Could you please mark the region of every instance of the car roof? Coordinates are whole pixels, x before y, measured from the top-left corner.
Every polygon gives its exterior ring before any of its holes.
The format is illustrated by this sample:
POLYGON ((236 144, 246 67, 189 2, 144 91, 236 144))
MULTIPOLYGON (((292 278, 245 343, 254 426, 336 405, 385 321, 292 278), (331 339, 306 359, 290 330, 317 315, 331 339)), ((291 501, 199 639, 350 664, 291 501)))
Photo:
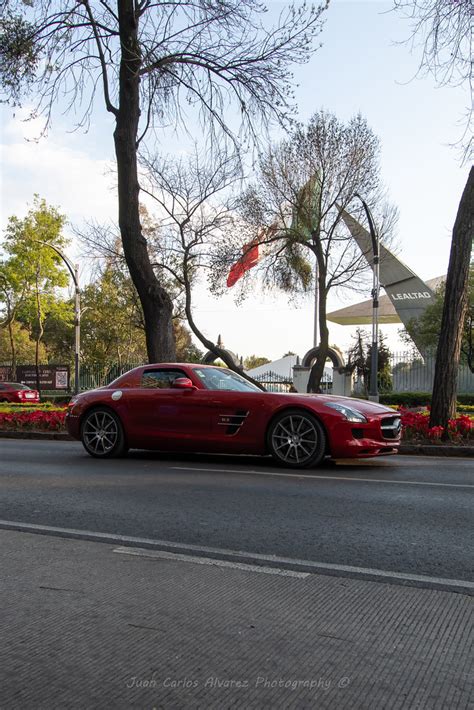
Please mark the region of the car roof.
POLYGON ((154 367, 179 367, 202 368, 214 368, 220 366, 200 363, 173 362, 162 362, 158 363, 151 363, 140 366, 143 368, 154 367))

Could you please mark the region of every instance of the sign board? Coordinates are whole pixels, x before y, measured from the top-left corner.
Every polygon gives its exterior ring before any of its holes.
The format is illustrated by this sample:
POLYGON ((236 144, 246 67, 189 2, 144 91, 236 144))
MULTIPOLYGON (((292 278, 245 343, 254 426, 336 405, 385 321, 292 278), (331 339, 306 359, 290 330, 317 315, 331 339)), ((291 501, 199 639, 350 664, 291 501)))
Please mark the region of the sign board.
POLYGON ((0 382, 7 382, 12 381, 12 370, 11 366, 0 366, 0 382))
MULTIPOLYGON (((40 386, 41 390, 59 390, 63 391, 69 389, 70 375, 69 366, 59 366, 39 365, 39 372, 40 386)), ((35 366, 26 366, 22 365, 16 367, 16 380, 21 383, 29 386, 35 389, 37 385, 36 372, 35 366)))

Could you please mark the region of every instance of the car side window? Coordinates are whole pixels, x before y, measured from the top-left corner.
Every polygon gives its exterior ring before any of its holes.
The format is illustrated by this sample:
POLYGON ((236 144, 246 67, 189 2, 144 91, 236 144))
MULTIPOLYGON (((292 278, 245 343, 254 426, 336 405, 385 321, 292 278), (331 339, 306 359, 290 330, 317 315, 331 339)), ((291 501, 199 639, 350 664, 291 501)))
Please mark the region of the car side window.
POLYGON ((163 369, 155 369, 151 370, 145 370, 142 375, 141 382, 141 387, 149 389, 164 389, 171 388, 175 379, 188 376, 183 371, 174 369, 167 370, 163 369))

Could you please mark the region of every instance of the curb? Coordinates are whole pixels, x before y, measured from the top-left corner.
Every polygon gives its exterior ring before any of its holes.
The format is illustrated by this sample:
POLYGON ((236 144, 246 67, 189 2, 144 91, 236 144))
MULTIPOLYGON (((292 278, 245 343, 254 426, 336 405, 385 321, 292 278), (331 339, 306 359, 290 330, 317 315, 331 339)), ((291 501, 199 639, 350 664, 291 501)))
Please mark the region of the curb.
MULTIPOLYGON (((474 457, 474 447, 470 446, 459 447, 446 445, 405 444, 400 446, 399 450, 399 454, 404 455, 418 455, 448 457, 474 457)), ((73 441, 76 440, 65 432, 17 431, 12 431, 0 430, 0 438, 40 440, 50 440, 73 441)))
POLYGON ((474 457, 474 447, 470 446, 430 445, 428 444, 406 444, 399 447, 399 454, 404 455, 416 455, 449 457, 474 457))
POLYGON ((74 441, 73 437, 64 432, 53 432, 31 431, 12 431, 2 430, 0 433, 0 438, 39 440, 55 440, 74 441))

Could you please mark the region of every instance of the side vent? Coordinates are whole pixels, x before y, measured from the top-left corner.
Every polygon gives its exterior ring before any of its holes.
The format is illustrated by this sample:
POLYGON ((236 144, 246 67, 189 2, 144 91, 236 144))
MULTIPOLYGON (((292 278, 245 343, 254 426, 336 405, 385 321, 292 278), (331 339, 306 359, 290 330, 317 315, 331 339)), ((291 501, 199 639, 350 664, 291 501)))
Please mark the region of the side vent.
POLYGON ((222 414, 218 415, 218 426, 226 426, 226 435, 232 435, 237 434, 243 424, 249 413, 249 411, 237 410, 235 414, 222 414))

